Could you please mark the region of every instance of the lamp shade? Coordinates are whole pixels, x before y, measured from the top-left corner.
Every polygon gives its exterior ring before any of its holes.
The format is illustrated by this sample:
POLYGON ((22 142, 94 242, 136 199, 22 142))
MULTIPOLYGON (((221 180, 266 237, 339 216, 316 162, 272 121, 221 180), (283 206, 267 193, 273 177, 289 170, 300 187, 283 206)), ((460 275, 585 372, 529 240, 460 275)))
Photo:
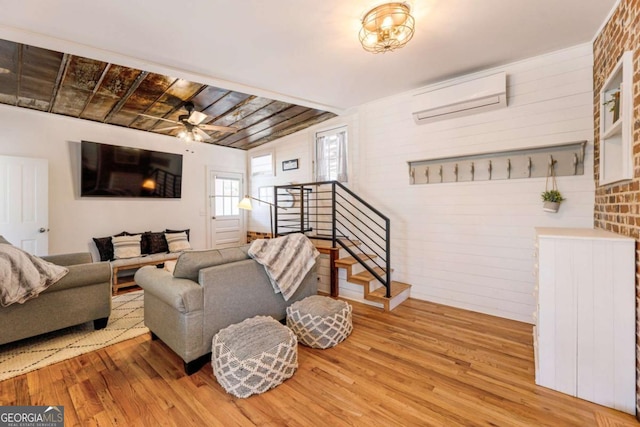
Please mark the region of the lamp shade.
POLYGON ((238 204, 238 208, 240 209, 247 210, 252 210, 252 205, 251 200, 249 196, 245 196, 238 204))
POLYGON ((377 53, 382 53, 400 48, 407 44, 413 36, 415 20, 410 14, 410 8, 407 3, 397 2, 380 5, 367 12, 362 20, 362 27, 359 34, 359 39, 364 49, 370 52, 377 53))

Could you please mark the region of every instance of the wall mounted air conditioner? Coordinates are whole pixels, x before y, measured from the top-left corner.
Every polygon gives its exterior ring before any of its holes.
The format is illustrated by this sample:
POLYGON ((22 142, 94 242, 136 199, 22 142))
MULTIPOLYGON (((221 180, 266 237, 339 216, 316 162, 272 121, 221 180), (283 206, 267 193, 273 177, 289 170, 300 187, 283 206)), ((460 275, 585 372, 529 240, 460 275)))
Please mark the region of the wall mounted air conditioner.
POLYGON ((420 93, 413 96, 412 105, 412 113, 416 122, 420 124, 478 113, 505 107, 507 106, 506 91, 506 72, 502 72, 441 88, 420 93))

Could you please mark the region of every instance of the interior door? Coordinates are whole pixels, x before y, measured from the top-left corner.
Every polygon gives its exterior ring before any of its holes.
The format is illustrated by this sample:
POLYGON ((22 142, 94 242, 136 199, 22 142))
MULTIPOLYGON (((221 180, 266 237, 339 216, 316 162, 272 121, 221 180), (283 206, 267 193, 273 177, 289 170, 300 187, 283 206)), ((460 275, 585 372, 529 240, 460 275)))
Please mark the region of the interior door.
POLYGON ((32 254, 41 256, 48 254, 48 161, 44 159, 0 156, 0 234, 13 244, 32 254))
POLYGON ((210 202, 211 224, 211 244, 213 248, 219 248, 239 246, 246 242, 246 238, 244 235, 243 218, 238 207, 242 192, 243 186, 243 181, 242 174, 234 173, 210 171, 210 193, 209 198, 210 202))

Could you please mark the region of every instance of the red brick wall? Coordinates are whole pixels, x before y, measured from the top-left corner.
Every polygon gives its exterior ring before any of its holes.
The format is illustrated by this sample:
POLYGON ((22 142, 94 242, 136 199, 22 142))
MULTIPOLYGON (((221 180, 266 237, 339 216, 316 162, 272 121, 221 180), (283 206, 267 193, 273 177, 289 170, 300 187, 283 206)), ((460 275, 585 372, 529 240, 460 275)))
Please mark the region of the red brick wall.
MULTIPOLYGON (((636 238, 636 314, 640 305, 640 138, 640 0, 622 0, 611 18, 595 40, 593 48, 594 56, 594 133, 595 155, 594 176, 596 183, 594 222, 595 227, 636 238), (634 68, 633 88, 634 110, 632 121, 634 178, 630 181, 600 186, 599 181, 599 122, 601 103, 599 97, 599 93, 605 80, 615 66, 624 51, 634 50, 633 64, 634 68)), ((640 362, 636 356, 637 386, 636 415, 640 420, 640 362)), ((640 324, 637 319, 636 336, 637 355, 640 354, 640 324)))

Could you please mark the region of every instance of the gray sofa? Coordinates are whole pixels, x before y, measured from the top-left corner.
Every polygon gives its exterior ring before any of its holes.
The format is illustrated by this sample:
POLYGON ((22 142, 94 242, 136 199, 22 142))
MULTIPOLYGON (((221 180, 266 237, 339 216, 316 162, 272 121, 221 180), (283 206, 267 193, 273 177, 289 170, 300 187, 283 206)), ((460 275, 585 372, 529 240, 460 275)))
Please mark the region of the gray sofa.
POLYGON ((272 316, 277 320, 283 320, 286 315, 286 307, 296 301, 317 293, 316 265, 307 274, 293 296, 286 302, 281 295, 275 293, 263 266, 247 256, 248 245, 240 247, 217 250, 185 251, 177 260, 173 274, 168 270, 149 266, 143 267, 136 272, 135 281, 144 291, 144 320, 154 339, 159 338, 184 360, 185 373, 191 375, 210 359, 211 348, 213 336, 221 329, 256 315, 272 316))
MULTIPOLYGON (((58 265, 66 266, 69 270, 68 274, 34 298, 22 304, 17 303, 4 307, 0 307, 0 344, 3 344, 91 321, 97 330, 106 327, 111 311, 111 270, 108 262, 93 263, 89 252, 47 256, 41 258, 58 265)), ((1 235, 0 243, 9 243, 1 235)))

